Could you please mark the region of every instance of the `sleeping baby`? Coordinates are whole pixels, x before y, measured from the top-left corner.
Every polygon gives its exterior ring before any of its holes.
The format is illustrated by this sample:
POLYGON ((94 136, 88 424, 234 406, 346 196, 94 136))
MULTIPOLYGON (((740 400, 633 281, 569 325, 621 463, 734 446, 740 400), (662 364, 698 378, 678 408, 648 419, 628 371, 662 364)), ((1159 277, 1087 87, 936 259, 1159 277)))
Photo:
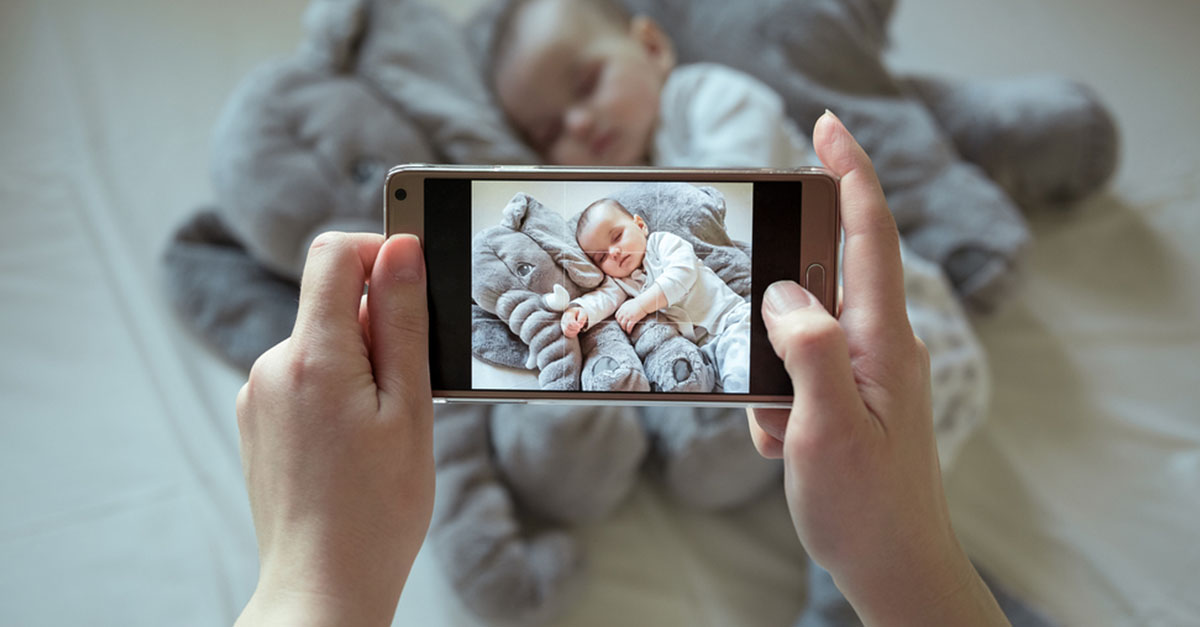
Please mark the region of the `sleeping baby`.
POLYGON ((641 217, 633 215, 620 203, 611 199, 601 199, 588 206, 580 216, 575 236, 581 248, 607 277, 598 288, 573 300, 561 317, 562 332, 570 339, 612 315, 627 333, 650 314, 655 314, 655 321, 675 325, 682 335, 696 342, 715 367, 724 393, 748 393, 750 326, 751 306, 700 260, 689 243, 677 235, 662 231, 651 233, 641 217))
POLYGON ((671 40, 650 17, 632 16, 614 0, 513 0, 498 20, 488 73, 493 89, 509 120, 542 157, 553 164, 631 166, 648 164, 665 167, 793 167, 818 164, 805 138, 786 115, 781 97, 759 80, 726 66, 704 63, 676 66, 671 40))

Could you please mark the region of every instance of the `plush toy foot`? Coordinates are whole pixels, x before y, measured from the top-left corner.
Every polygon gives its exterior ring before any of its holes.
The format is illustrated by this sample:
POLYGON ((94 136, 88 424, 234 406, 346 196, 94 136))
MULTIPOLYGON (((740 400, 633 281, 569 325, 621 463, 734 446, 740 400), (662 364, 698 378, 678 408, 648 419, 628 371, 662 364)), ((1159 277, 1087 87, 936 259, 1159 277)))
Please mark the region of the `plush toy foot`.
POLYGON ((1112 177, 1117 164, 1119 139, 1112 115, 1090 88, 1077 82, 1054 76, 1031 76, 1007 79, 954 82, 924 77, 914 77, 905 81, 914 94, 923 101, 946 132, 964 158, 978 165, 1024 208, 1075 201, 1096 191, 1112 177))
POLYGON ((648 448, 648 441, 635 410, 623 407, 578 407, 497 405, 492 409, 491 436, 499 472, 522 507, 553 522, 578 523, 599 520, 623 501, 635 484, 641 464, 648 448))
POLYGON ((672 325, 658 324, 638 324, 630 338, 637 353, 644 363, 646 376, 653 391, 666 392, 693 392, 706 393, 712 391, 716 383, 715 369, 706 359, 703 353, 695 343, 682 336, 672 325))
POLYGON ((915 224, 897 217, 900 229, 911 249, 922 257, 938 264, 946 274, 959 298, 967 308, 976 313, 992 313, 1008 300, 1018 282, 1020 262, 1030 237, 1025 219, 1009 196, 973 164, 957 160, 945 167, 928 184, 893 193, 889 200, 899 206, 920 207, 923 214, 915 224))
POLYGON ((579 336, 582 351, 585 356, 581 376, 581 388, 586 391, 649 391, 651 387, 641 360, 631 345, 624 332, 614 320, 608 320, 597 325, 592 329, 579 336))
POLYGON ((996 312, 1016 289, 1020 271, 1005 255, 983 248, 968 245, 957 249, 948 256, 944 263, 944 268, 967 308, 976 313, 987 314, 996 312))
POLYGON ((778 461, 764 459, 756 451, 747 435, 746 413, 739 409, 707 409, 648 407, 642 409, 642 419, 651 438, 653 465, 668 489, 682 502, 693 507, 708 510, 726 509, 745 503, 762 494, 771 486, 781 486, 781 466, 778 461))

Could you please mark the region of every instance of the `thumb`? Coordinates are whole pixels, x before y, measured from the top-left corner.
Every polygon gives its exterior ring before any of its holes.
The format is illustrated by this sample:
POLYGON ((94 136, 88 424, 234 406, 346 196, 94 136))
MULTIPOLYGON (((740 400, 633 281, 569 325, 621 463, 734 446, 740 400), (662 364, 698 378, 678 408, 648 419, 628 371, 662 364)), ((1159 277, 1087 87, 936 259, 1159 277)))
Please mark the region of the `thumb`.
MULTIPOLYGON (((865 409, 854 378, 845 335, 840 325, 826 310, 816 297, 793 281, 779 281, 769 286, 764 294, 763 315, 769 339, 777 354, 783 361, 793 385, 794 399, 786 430, 788 434, 796 432, 807 442, 820 442, 853 426, 851 417, 863 415, 865 409)), ((769 433, 779 434, 760 418, 760 426, 769 433)))
POLYGON ((372 272, 367 299, 371 343, 370 356, 377 384, 382 393, 403 399, 419 394, 429 398, 428 333, 428 313, 426 297, 426 278, 421 243, 415 235, 401 234, 390 237, 382 246, 372 272))

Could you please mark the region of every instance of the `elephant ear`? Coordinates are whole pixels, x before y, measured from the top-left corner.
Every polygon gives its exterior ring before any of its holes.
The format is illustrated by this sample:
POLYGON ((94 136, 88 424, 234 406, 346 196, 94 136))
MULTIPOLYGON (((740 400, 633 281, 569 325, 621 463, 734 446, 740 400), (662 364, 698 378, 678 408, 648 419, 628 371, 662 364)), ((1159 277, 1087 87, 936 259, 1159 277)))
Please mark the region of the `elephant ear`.
POLYGON ((529 351, 529 347, 498 318, 472 302, 472 354, 484 362, 494 365, 522 369, 526 369, 529 351))
POLYGON ((307 55, 317 65, 334 72, 342 72, 349 68, 354 54, 363 34, 365 23, 365 11, 364 0, 313 0, 304 12, 303 21, 306 36, 301 48, 303 55, 307 55))
POLYGON ((562 215, 548 208, 524 192, 519 192, 509 202, 503 212, 502 225, 526 234, 545 250, 558 265, 563 268, 569 279, 581 287, 587 289, 596 287, 604 280, 604 274, 584 255, 562 215))

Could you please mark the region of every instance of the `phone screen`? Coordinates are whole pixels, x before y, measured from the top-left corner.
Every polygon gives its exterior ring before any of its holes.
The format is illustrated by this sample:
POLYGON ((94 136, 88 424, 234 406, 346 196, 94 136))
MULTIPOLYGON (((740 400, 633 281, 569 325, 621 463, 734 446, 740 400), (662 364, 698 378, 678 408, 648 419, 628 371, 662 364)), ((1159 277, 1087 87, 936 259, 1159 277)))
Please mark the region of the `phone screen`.
POLYGON ((791 395, 790 380, 768 341, 760 310, 763 290, 777 279, 801 280, 801 181, 595 181, 429 178, 424 181, 424 231, 431 318, 431 382, 435 390, 486 392, 519 390, 544 393, 709 394, 782 397, 791 395))

